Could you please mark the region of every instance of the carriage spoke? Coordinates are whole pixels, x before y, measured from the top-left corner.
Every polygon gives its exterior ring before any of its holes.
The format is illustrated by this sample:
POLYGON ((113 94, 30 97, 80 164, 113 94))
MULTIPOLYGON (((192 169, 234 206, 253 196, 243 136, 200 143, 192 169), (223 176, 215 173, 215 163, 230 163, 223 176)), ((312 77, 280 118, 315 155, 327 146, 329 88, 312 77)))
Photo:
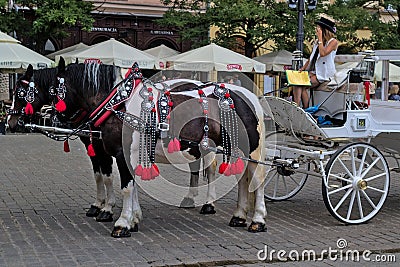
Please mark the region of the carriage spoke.
POLYGON ((280 175, 278 175, 278 176, 275 180, 274 190, 273 195, 274 199, 276 196, 276 194, 278 190, 278 184, 280 175))
POLYGON ((383 195, 386 191, 380 189, 370 186, 366 187, 369 189, 373 189, 372 190, 382 193, 383 195))
POLYGON ((353 191, 349 205, 349 208, 347 213, 347 217, 346 217, 348 221, 350 219, 352 208, 353 210, 353 206, 355 199, 356 191, 353 191))
POLYGON ((375 164, 380 160, 379 156, 378 158, 374 160, 372 164, 368 166, 368 168, 363 172, 361 176, 362 178, 371 170, 374 165, 375 167, 375 164))
POLYGON ((274 172, 274 175, 273 175, 266 181, 265 186, 269 184, 274 177, 279 173, 275 172, 276 169, 275 167, 275 170, 270 170, 274 172))
POLYGON ((290 175, 289 178, 298 186, 300 186, 300 183, 298 182, 290 175))
POLYGON ((378 178, 386 175, 386 173, 382 173, 368 178, 364 178, 364 180, 368 182, 378 178))
POLYGON ((342 205, 345 200, 353 190, 354 189, 351 189, 346 192, 346 193, 337 204, 334 209, 334 211, 338 211, 336 210, 342 205))
POLYGON ((354 156, 354 152, 355 148, 353 146, 351 149, 351 153, 352 169, 353 175, 356 175, 356 168, 355 161, 356 161, 354 156))
POLYGON ((338 160, 340 164, 341 164, 343 168, 352 179, 353 177, 353 176, 347 167, 339 157, 338 160))
POLYGON ((360 191, 357 191, 357 201, 360 215, 361 220, 363 218, 364 218, 363 210, 360 196, 360 191))
POLYGON ((370 198, 366 193, 365 191, 360 191, 362 192, 364 196, 372 207, 375 209, 376 209, 376 206, 370 198))
POLYGON ((352 184, 348 184, 348 185, 342 187, 329 192, 328 191, 328 195, 329 195, 339 192, 339 191, 348 189, 352 187, 352 184))
POLYGON ((285 178, 286 177, 282 176, 284 188, 285 188, 286 194, 287 196, 289 193, 289 191, 286 183, 285 178))
POLYGON ((352 181, 343 177, 339 176, 335 174, 330 174, 331 176, 335 178, 346 182, 351 183, 352 181))
POLYGON ((364 149, 364 152, 363 152, 360 164, 358 174, 361 174, 362 172, 363 167, 365 162, 368 149, 366 146, 364 149))

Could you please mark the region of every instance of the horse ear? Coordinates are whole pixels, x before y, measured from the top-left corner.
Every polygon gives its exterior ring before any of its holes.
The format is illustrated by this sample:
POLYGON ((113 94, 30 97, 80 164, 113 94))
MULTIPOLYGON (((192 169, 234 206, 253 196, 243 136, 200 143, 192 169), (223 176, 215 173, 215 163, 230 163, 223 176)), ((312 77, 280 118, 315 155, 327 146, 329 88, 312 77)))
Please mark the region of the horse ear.
POLYGON ((27 77, 29 79, 33 77, 33 67, 30 63, 25 74, 27 77))
POLYGON ((58 72, 60 73, 65 71, 65 61, 63 57, 61 56, 59 60, 58 67, 58 72))

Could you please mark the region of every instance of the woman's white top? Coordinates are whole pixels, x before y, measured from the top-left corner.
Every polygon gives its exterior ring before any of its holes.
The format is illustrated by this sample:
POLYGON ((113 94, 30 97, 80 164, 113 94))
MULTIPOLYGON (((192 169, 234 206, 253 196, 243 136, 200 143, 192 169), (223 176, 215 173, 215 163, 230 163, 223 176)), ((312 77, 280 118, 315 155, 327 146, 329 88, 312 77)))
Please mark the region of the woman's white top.
MULTIPOLYGON (((319 53, 315 64, 315 73, 319 82, 330 81, 336 72, 336 70, 334 60, 336 54, 336 50, 332 50, 329 54, 323 57, 321 57, 319 53)), ((318 42, 314 45, 313 49, 310 59, 314 55, 316 50, 318 46, 318 42)), ((333 38, 326 43, 324 47, 327 47, 329 44, 333 39, 333 38)))

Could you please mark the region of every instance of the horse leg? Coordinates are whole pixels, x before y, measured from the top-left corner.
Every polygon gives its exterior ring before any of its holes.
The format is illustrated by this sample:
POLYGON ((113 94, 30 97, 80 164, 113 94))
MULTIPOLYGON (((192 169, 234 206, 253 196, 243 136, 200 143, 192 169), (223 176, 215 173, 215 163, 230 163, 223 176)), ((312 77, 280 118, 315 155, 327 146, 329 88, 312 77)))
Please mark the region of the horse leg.
MULTIPOLYGON (((247 203, 248 199, 248 180, 247 175, 243 175, 240 179, 238 185, 238 196, 237 207, 234 212, 233 216, 230 221, 229 226, 234 227, 246 227, 247 211, 248 207, 247 203)), ((245 171, 248 172, 248 170, 245 171)))
POLYGON ((190 184, 188 193, 181 202, 180 207, 183 208, 195 208, 194 199, 198 194, 199 174, 200 164, 201 160, 197 160, 188 164, 191 172, 190 180, 190 184))
MULTIPOLYGON (((115 205, 115 196, 113 188, 113 181, 112 168, 113 160, 111 156, 107 155, 102 150, 102 154, 96 154, 100 159, 101 172, 102 171, 105 190, 106 195, 105 204, 98 216, 96 217, 96 221, 103 222, 113 222, 113 214, 112 209, 115 205)), ((99 151, 95 152, 99 153, 99 151)))
POLYGON ((202 207, 201 211, 199 212, 202 214, 214 214, 216 213, 215 209, 214 202, 216 199, 216 190, 214 180, 215 182, 215 177, 217 165, 217 161, 214 159, 211 164, 207 166, 206 171, 206 173, 208 181, 207 194, 207 198, 206 202, 202 207))
POLYGON ((94 173, 94 176, 96 184, 96 199, 95 204, 94 202, 86 213, 86 216, 91 217, 97 217, 100 212, 105 202, 105 190, 103 177, 100 171, 100 166, 96 157, 90 157, 94 173))
POLYGON ((123 205, 120 217, 118 219, 115 223, 111 236, 116 238, 127 237, 131 236, 131 231, 138 231, 138 224, 141 219, 142 215, 141 209, 138 202, 137 191, 135 187, 133 178, 125 161, 122 150, 115 156, 120 175, 121 181, 121 185, 123 201, 123 205))
POLYGON ((248 229, 249 232, 262 232, 266 230, 265 226, 266 208, 264 197, 264 188, 265 182, 264 180, 265 170, 264 166, 255 163, 249 162, 248 169, 249 179, 251 179, 252 183, 250 186, 250 190, 253 190, 253 179, 259 180, 256 183, 257 186, 254 192, 255 199, 254 208, 254 213, 251 224, 248 229))

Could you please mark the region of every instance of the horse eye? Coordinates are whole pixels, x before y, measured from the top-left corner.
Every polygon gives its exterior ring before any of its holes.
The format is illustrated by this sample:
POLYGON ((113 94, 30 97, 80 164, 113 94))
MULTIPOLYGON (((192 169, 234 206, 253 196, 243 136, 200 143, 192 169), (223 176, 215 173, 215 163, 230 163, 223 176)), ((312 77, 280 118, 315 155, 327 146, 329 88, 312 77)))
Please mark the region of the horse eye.
POLYGON ((34 87, 35 85, 35 83, 34 82, 30 82, 29 85, 29 87, 34 87))

